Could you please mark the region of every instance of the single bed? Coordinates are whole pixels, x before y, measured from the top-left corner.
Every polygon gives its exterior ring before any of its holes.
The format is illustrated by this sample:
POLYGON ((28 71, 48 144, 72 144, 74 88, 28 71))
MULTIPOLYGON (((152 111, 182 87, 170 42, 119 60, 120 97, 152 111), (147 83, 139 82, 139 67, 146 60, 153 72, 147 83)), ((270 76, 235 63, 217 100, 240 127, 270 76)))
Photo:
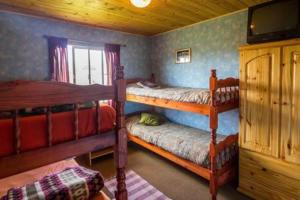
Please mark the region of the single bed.
POLYGON ((45 169, 47 173, 65 166, 75 165, 74 161, 63 161, 89 152, 109 147, 114 146, 115 154, 116 177, 118 182, 115 194, 116 199, 123 200, 127 200, 127 191, 125 181, 125 168, 127 160, 127 141, 124 116, 125 90, 126 85, 123 72, 123 67, 117 67, 116 71, 114 84, 110 86, 97 85, 81 86, 71 84, 48 81, 13 81, 0 83, 0 112, 7 111, 13 113, 12 119, 0 119, 0 134, 1 138, 0 143, 1 150, 0 161, 0 186, 1 190, 13 185, 9 180, 18 180, 14 183, 23 184, 28 181, 39 178, 44 175, 45 169), (41 115, 24 117, 20 114, 20 110, 26 108, 35 108, 42 107, 46 108, 46 112, 41 115), (52 113, 52 108, 58 105, 64 105, 73 103, 74 107, 72 111, 57 113, 52 113), (105 106, 100 106, 98 102, 104 100, 113 100, 116 104, 116 113, 111 107, 105 106), (79 105, 85 102, 95 102, 96 107, 88 109, 79 109, 79 105), (58 165, 54 164, 59 161, 58 165))
MULTIPOLYGON (((190 103, 201 104, 208 104, 208 106, 211 102, 210 89, 200 88, 177 87, 163 86, 156 88, 140 87, 137 83, 132 83, 127 85, 127 87, 126 91, 127 95, 148 97, 173 101, 190 103)), ((237 94, 234 87, 232 87, 232 89, 227 92, 224 90, 218 90, 216 93, 216 100, 221 103, 226 102, 226 100, 230 100, 231 97, 237 94)))
POLYGON ((230 77, 225 79, 218 79, 216 75, 216 70, 212 70, 211 75, 209 79, 210 88, 194 88, 180 87, 160 86, 155 88, 143 87, 136 83, 146 81, 155 82, 155 78, 153 74, 150 79, 143 79, 139 78, 131 79, 127 79, 126 98, 127 101, 145 104, 164 108, 173 109, 211 116, 215 118, 213 115, 231 110, 237 108, 239 105, 239 79, 234 78, 230 77), (213 108, 213 113, 211 112, 213 108))
MULTIPOLYGON (((166 121, 162 124, 158 126, 147 126, 143 124, 139 123, 140 119, 140 115, 136 115, 130 117, 126 119, 126 125, 127 131, 131 133, 131 135, 139 138, 148 143, 160 148, 173 154, 183 159, 185 159, 205 168, 210 169, 210 156, 209 149, 210 139, 210 135, 208 131, 198 129, 177 124, 172 122, 166 121)), ((234 143, 225 149, 217 155, 216 160, 217 165, 217 169, 221 169, 223 165, 235 156, 236 156, 236 151, 237 145, 238 144, 234 143)), ((226 136, 224 135, 217 134, 217 143, 225 140, 226 136)))

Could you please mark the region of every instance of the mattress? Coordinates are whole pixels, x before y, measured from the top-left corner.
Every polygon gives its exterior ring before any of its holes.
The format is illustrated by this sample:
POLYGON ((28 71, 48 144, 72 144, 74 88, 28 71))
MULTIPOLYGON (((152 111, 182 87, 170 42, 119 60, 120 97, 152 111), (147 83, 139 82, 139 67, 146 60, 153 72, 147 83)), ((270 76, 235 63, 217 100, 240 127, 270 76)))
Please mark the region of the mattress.
MULTIPOLYGON (((20 120, 20 140, 21 144, 20 146, 22 152, 26 151, 47 146, 47 123, 45 115, 36 115, 34 116, 22 117, 20 120)), ((53 113, 52 116, 52 142, 54 145, 74 139, 74 111, 69 112, 53 113)), ((12 119, 0 119, 0 136, 1 140, 0 151, 0 156, 5 156, 14 153, 14 144, 13 121, 12 119)), ((90 108, 88 109, 83 109, 79 110, 79 138, 90 136, 96 134, 96 108, 90 108)), ((111 106, 105 105, 101 105, 99 109, 100 109, 100 128, 101 132, 106 132, 112 130, 114 126, 115 122, 116 114, 115 110, 111 106)))
MULTIPOLYGON (((52 174, 57 173, 65 169, 70 167, 74 167, 78 166, 78 163, 73 159, 68 159, 70 160, 65 160, 58 162, 45 166, 32 170, 28 171, 15 175, 6 178, 0 179, 0 197, 4 196, 10 188, 14 188, 21 187, 29 183, 31 183, 39 180, 48 175, 52 174)), ((93 199, 96 200, 108 200, 109 198, 102 192, 101 192, 93 199)))
POLYGON ((128 95, 129 94, 133 95, 150 97, 164 99, 173 100, 175 101, 186 102, 204 104, 209 104, 210 102, 210 91, 207 89, 195 88, 173 87, 148 88, 139 87, 137 84, 129 84, 126 91, 128 95))
MULTIPOLYGON (((131 117, 126 120, 126 127, 129 133, 145 141, 161 148, 176 155, 177 156, 182 158, 193 162, 201 166, 206 168, 210 168, 209 146, 210 142, 210 133, 206 131, 193 128, 177 124, 170 122, 166 122, 161 125, 157 126, 146 126, 139 123, 140 115, 131 117)), ((235 153, 233 145, 232 147, 225 150, 221 154, 217 156, 217 168, 220 169, 224 163, 230 159, 235 153)), ((227 136, 223 135, 217 134, 217 142, 222 141, 227 136)))

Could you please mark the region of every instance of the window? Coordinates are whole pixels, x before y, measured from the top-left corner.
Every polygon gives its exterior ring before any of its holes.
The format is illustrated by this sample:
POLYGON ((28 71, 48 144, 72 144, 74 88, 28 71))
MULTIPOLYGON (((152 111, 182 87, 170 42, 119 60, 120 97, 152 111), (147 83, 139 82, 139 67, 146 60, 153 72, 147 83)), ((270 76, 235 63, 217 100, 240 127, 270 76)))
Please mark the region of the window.
POLYGON ((107 85, 108 73, 104 52, 103 48, 87 47, 82 46, 68 45, 68 54, 69 70, 69 74, 70 82, 76 84, 81 85, 98 84, 107 85))

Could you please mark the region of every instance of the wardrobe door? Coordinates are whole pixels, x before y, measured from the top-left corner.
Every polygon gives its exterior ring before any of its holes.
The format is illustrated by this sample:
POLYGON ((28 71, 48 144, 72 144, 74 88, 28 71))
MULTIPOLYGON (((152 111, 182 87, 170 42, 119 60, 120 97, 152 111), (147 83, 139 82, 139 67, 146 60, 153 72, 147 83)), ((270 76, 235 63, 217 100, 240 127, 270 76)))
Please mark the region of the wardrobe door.
POLYGON ((275 157, 279 156, 280 114, 280 81, 281 83, 280 69, 281 49, 276 47, 277 48, 267 48, 251 50, 245 50, 240 53, 240 147, 268 155, 271 155, 275 157))
POLYGON ((295 46, 290 46, 284 47, 283 52, 284 65, 283 69, 282 92, 282 137, 281 154, 283 158, 287 161, 295 163, 300 165, 300 45, 295 46))

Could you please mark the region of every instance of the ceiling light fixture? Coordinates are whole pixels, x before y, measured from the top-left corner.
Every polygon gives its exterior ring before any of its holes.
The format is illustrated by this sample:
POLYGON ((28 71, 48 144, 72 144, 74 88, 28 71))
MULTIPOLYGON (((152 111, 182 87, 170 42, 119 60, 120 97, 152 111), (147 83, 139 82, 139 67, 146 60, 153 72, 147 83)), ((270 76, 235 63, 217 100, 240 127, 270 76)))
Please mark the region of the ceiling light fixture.
POLYGON ((151 0, 130 0, 132 4, 136 7, 140 8, 144 8, 148 6, 151 2, 151 0))

